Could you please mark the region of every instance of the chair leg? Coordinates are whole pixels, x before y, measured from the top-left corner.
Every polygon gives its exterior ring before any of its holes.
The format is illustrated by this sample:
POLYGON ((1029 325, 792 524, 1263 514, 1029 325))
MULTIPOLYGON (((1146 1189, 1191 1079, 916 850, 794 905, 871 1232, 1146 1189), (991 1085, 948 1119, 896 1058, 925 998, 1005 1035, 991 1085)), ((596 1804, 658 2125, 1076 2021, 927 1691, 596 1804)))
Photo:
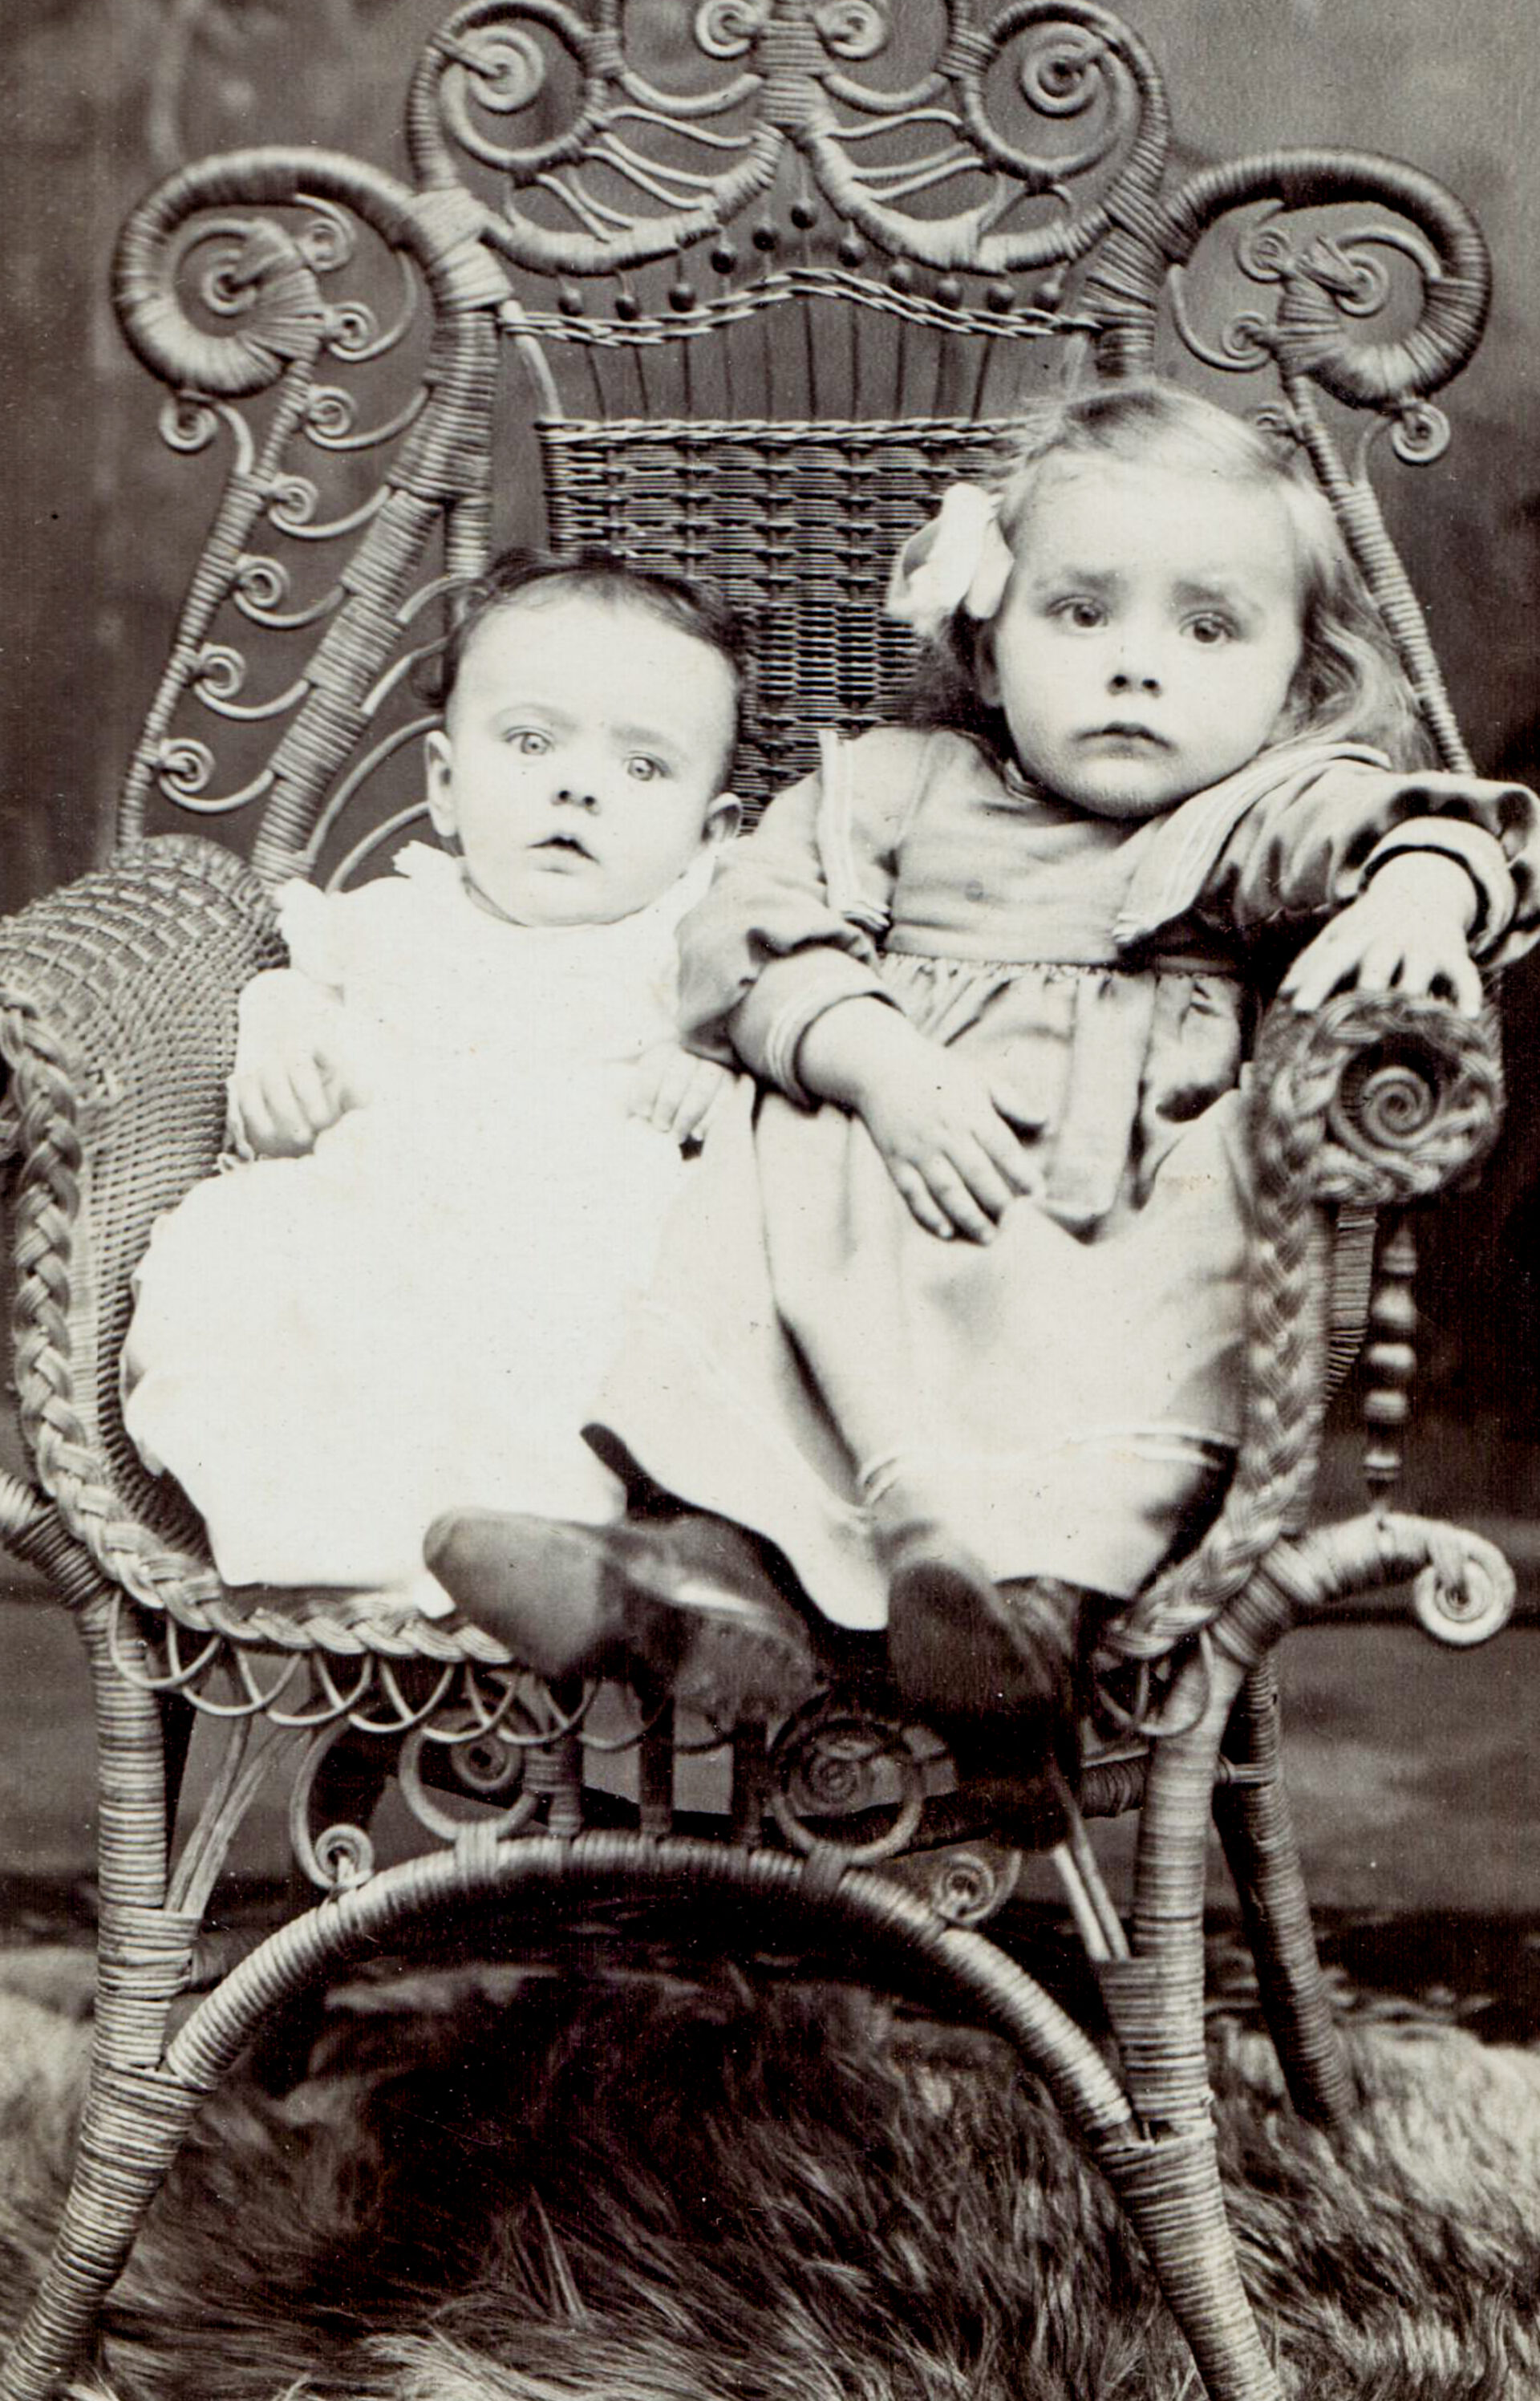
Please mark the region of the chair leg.
POLYGON ((1188 1730, 1157 1740, 1150 1760, 1140 1822, 1129 1957, 1107 1959, 1098 1971, 1123 2065, 1125 2085, 1148 2140, 1105 2162, 1192 2352, 1210 2401, 1278 2401, 1281 2391, 1242 2284, 1219 2176, 1204 2035, 1204 1884, 1208 1814, 1220 1742, 1244 1671, 1218 1650, 1188 1668, 1173 1695, 1173 1714, 1188 1730))
POLYGON ((74 2175, 50 2259, 26 2317, 0 2364, 0 2401, 53 2401, 90 2339, 106 2296, 128 2257, 146 2213, 172 2164, 202 2096, 148 2071, 114 2069, 98 2050, 80 2126, 74 2175))
POLYGON ((1284 2401, 1283 2388, 1268 2356, 1240 2277, 1211 2128, 1152 2136, 1146 2144, 1121 2155, 1104 2149, 1099 2159, 1155 2270, 1162 2292, 1192 2353, 1207 2401, 1284 2401))
MULTIPOLYGON (((81 2353, 203 2092, 166 2074, 162 2064, 172 2005, 187 1985, 199 1917, 167 1906, 168 1781, 160 1705, 147 1684, 121 1674, 109 1635, 113 1599, 90 1571, 82 1570, 81 1593, 97 1586, 79 1607, 77 1619, 91 1667, 98 1749, 100 1907, 95 2039, 73 2177, 54 2246, 34 2300, 0 2367, 0 2401, 50 2401, 81 2353)), ((120 1628, 116 1649, 142 1677, 149 1663, 138 1636, 120 1628)))
POLYGON ((1244 1780, 1215 1786, 1213 1811, 1237 1895, 1258 1980, 1260 2002, 1294 2106, 1302 2119, 1339 2135, 1345 2133, 1355 2110, 1353 2079, 1318 1957, 1299 1848, 1281 1768, 1279 1703, 1275 1669, 1268 1660, 1251 1672, 1231 1713, 1223 1746, 1226 1757, 1244 1771, 1244 1780))

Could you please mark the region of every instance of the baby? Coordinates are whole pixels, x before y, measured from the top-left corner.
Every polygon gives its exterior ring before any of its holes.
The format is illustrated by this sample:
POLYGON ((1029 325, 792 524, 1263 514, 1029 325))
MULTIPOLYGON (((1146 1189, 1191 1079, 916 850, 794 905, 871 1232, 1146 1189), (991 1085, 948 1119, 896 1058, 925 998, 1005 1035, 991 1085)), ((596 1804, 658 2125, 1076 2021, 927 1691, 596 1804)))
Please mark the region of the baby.
POLYGON ((1414 702, 1320 491, 1252 426, 1168 386, 1112 386, 1028 410, 997 474, 955 489, 898 560, 888 605, 927 637, 929 689, 920 722, 823 743, 820 771, 777 800, 681 932, 686 1040, 757 1079, 724 1114, 609 1379, 591 1436, 632 1489, 631 1523, 601 1531, 471 1512, 433 1530, 434 1567, 463 1606, 548 1674, 650 1655, 680 1617, 721 1615, 788 1577, 833 1627, 882 1629, 899 1692, 983 1772, 1071 1744, 1078 1672, 1098 1624, 1194 1535, 1224 1486, 1242 1422, 1248 1175, 1241 1077, 1264 958, 1286 932, 1298 949, 1283 990, 1302 1009, 1348 986, 1479 1002, 1478 969, 1526 949, 1540 929, 1540 809, 1523 789, 1427 771, 1414 702))
POLYGON ((391 876, 339 896, 295 883, 280 898, 291 966, 255 978, 242 995, 229 1120, 237 1158, 158 1224, 142 1268, 125 1365, 126 1423, 150 1466, 172 1472, 204 1516, 218 1570, 227 1584, 374 1588, 442 1612, 448 1600, 421 1565, 421 1535, 435 1513, 470 1493, 594 1521, 618 1513, 621 1486, 580 1438, 619 1315, 650 1271, 662 1218, 728 1075, 676 1042, 676 926, 706 888, 716 846, 738 823, 728 782, 736 728, 741 652, 732 622, 696 589, 586 553, 570 564, 510 553, 472 590, 445 655, 443 730, 427 738, 428 801, 441 847, 407 846, 391 876))

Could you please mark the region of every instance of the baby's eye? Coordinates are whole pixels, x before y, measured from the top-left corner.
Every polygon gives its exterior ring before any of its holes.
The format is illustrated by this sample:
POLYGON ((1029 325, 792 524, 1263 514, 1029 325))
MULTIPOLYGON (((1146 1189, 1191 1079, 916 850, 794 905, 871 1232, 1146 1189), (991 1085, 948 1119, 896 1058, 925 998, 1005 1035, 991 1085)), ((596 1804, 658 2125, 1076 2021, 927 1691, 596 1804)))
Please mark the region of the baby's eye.
POLYGON ((1236 628, 1227 617, 1212 612, 1205 612, 1189 620, 1187 630, 1194 641, 1210 647, 1231 639, 1236 628))
POLYGON ((626 772, 633 779, 645 782, 653 780, 667 774, 667 769, 661 761, 647 754, 633 754, 626 761, 626 772))
POLYGON ((547 753, 552 747, 549 735, 536 729, 527 728, 515 728, 506 737, 510 745, 523 756, 537 757, 547 753))
POLYGON ((1076 630, 1093 630, 1107 623, 1107 611, 1102 602, 1084 596, 1071 596, 1055 602, 1051 606, 1050 614, 1067 624, 1076 630))

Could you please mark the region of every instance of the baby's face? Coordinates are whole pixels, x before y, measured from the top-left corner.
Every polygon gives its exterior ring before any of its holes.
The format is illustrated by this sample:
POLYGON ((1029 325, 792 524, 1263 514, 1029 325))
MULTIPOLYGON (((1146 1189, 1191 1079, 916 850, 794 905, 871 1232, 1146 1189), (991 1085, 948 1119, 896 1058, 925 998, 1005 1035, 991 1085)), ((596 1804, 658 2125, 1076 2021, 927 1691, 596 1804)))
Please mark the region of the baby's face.
POLYGON ((1269 487, 1156 462, 1072 459, 1046 466, 1012 544, 1018 560, 990 638, 985 695, 1002 707, 1023 770, 1054 794, 1095 815, 1126 821, 1153 816, 1246 763, 1274 735, 1301 653, 1301 594, 1295 542, 1283 499, 1269 487))
POLYGON ((721 792, 734 734, 736 693, 733 670, 713 646, 632 602, 558 587, 500 606, 476 629, 461 663, 444 733, 428 737, 429 802, 437 831, 457 837, 471 882, 483 899, 518 923, 545 926, 612 922, 659 898, 708 843, 736 824, 736 805, 721 792))

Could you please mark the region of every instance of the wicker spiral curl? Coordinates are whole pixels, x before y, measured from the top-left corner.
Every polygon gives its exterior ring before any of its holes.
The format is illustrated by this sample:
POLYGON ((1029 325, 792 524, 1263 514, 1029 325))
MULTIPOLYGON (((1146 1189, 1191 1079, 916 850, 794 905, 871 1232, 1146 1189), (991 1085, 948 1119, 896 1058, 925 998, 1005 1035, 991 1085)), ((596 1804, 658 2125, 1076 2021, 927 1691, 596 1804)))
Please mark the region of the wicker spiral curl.
POLYGON ((1313 1479, 1323 1406, 1325 1243, 1321 1205, 1394 1206, 1426 1198, 1482 1159, 1497 1135, 1504 1094, 1493 1018, 1470 1020, 1441 1002, 1345 994, 1309 1016, 1280 1004, 1269 1014, 1253 1070, 1251 1125, 1256 1186, 1250 1255, 1244 1421, 1237 1466, 1218 1518, 1191 1553, 1164 1574, 1106 1631, 1103 1660, 1157 1663, 1209 1628, 1224 1643, 1224 1612, 1278 1537, 1297 1530, 1313 1479))

